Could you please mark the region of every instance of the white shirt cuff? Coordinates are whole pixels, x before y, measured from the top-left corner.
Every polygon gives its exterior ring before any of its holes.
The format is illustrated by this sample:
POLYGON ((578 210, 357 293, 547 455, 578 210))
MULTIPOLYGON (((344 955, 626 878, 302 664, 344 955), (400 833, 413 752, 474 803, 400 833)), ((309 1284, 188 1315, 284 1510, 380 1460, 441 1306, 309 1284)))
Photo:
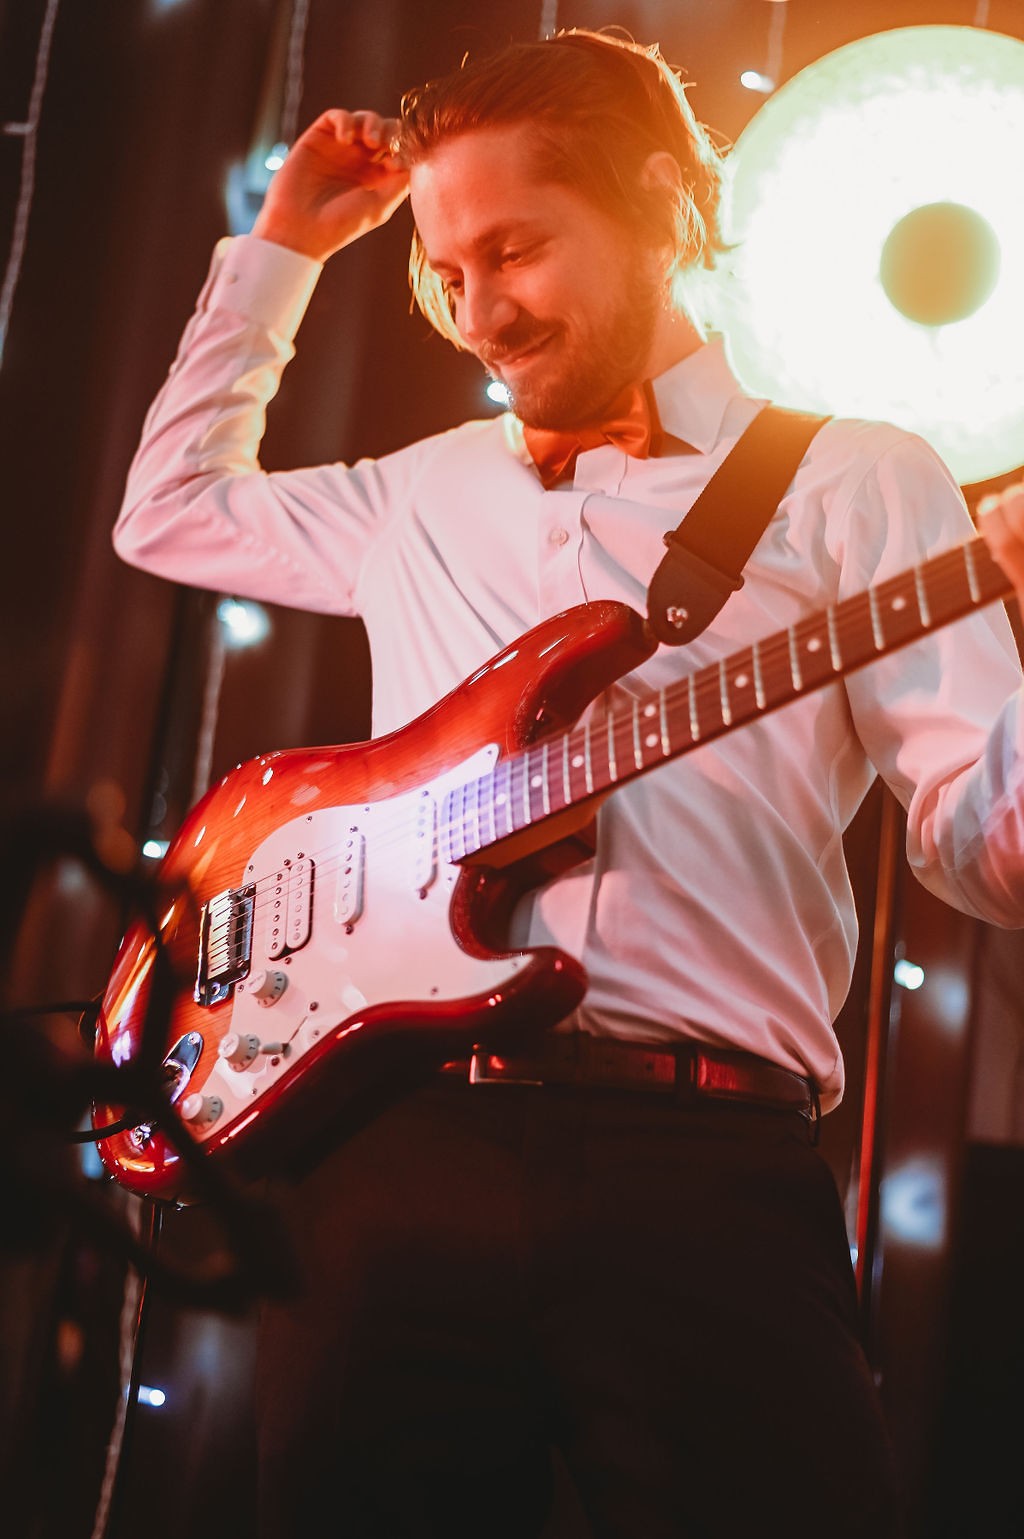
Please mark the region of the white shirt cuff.
POLYGON ((296 334, 322 270, 322 264, 288 248, 252 235, 223 237, 216 245, 209 276, 202 298, 203 309, 221 308, 240 314, 290 342, 296 334))

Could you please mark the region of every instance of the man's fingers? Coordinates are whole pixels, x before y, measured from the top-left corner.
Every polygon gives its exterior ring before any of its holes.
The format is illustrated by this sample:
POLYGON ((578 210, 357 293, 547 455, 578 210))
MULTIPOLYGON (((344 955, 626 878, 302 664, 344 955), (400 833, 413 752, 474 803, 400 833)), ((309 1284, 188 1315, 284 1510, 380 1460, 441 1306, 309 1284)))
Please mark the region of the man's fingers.
POLYGON ((1024 582, 1024 482, 1005 487, 1000 493, 984 497, 978 505, 978 526, 993 555, 1019 589, 1024 582))
POLYGON ((1024 538, 1024 481, 1003 488, 1000 492, 983 497, 978 506, 979 524, 996 539, 1024 538))
POLYGON ((361 143, 370 150, 386 149, 395 138, 398 126, 396 119, 382 117, 379 113, 367 110, 351 112, 338 111, 338 137, 349 143, 361 143))

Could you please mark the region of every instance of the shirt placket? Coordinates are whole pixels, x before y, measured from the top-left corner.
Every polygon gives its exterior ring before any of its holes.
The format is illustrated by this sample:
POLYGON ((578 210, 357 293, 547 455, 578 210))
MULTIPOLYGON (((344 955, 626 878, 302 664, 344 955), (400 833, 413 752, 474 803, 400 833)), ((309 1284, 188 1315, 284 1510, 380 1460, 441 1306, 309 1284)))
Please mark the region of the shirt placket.
POLYGON ((582 536, 582 510, 587 494, 572 487, 545 493, 537 532, 538 594, 541 614, 547 616, 585 602, 586 597, 580 571, 580 551, 582 536))
POLYGON ((581 572, 581 556, 583 536, 583 507, 592 494, 616 495, 620 487, 627 456, 610 445, 579 454, 576 464, 574 481, 547 492, 544 497, 538 531, 539 598, 542 614, 552 614, 587 601, 587 596, 581 572))

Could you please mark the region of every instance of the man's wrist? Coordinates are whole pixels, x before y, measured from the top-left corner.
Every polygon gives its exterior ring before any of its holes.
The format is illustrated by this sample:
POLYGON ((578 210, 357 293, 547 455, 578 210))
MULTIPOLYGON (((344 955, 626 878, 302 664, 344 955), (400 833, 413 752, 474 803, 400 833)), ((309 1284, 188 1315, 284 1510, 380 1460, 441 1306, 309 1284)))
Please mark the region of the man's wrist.
POLYGON ((319 244, 310 236, 288 225, 269 217, 264 217, 262 212, 257 217, 251 232, 256 237, 294 252, 299 255, 321 263, 326 259, 319 244))

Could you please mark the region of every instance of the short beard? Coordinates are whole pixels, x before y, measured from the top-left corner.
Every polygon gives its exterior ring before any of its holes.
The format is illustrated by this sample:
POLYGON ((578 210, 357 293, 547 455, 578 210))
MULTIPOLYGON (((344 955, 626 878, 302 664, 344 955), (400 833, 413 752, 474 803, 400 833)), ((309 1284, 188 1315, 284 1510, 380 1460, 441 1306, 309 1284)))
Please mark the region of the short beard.
MULTIPOLYGON (((572 430, 596 421, 624 388, 640 379, 651 348, 663 296, 659 287, 643 285, 632 295, 628 304, 605 325, 576 343, 579 355, 567 359, 565 373, 509 392, 511 408, 526 426, 550 430, 572 430)), ((539 337, 544 331, 539 325, 531 330, 539 337)))

